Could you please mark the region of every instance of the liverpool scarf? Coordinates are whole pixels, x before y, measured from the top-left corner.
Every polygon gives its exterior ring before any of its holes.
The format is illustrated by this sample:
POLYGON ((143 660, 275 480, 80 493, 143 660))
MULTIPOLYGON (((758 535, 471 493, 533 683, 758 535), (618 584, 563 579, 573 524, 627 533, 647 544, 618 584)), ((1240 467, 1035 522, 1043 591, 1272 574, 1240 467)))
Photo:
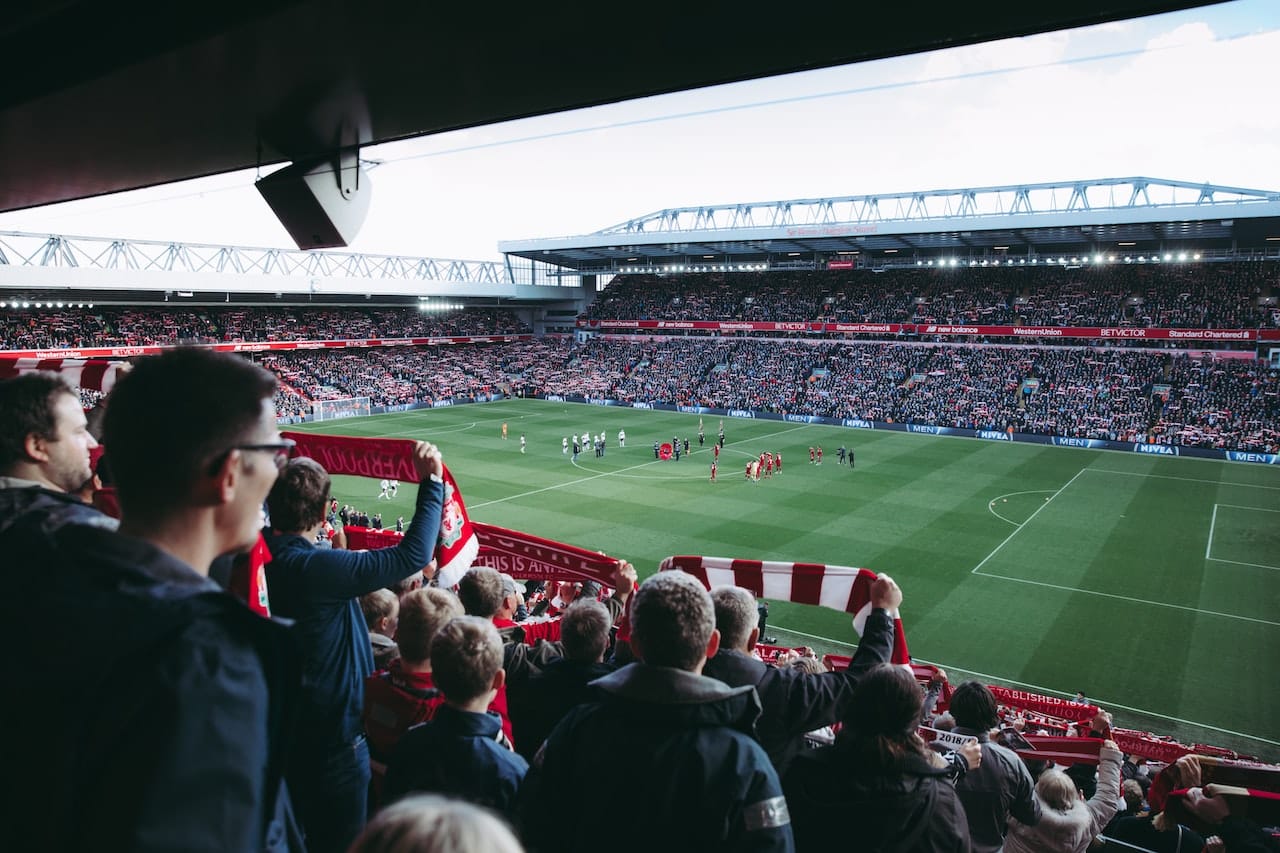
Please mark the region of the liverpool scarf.
MULTIPOLYGON (((870 590, 877 575, 869 569, 808 563, 761 561, 701 556, 672 556, 661 561, 661 570, 681 569, 699 579, 708 589, 720 585, 735 585, 748 589, 758 597, 827 607, 853 614, 853 625, 861 636, 872 608, 870 590)), ((910 660, 900 615, 894 610, 895 637, 891 660, 894 664, 908 664, 910 660)))

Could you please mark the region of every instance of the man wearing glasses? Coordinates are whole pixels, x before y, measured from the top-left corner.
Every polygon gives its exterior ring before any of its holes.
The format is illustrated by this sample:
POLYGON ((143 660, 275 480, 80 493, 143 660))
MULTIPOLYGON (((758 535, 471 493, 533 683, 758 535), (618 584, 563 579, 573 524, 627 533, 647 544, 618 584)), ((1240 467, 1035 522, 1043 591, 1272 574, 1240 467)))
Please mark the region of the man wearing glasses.
POLYGON ((214 558, 251 548, 262 524, 262 504, 289 455, 290 443, 279 439, 272 400, 277 384, 269 373, 238 357, 191 348, 141 360, 111 393, 104 435, 122 514, 119 533, 74 523, 43 534, 32 526, 12 530, 5 556, 13 560, 0 610, 10 677, 31 700, 2 703, 4 765, 22 768, 23 783, 2 800, 13 849, 224 850, 288 850, 300 844, 282 779, 286 740, 298 699, 299 667, 286 626, 256 615, 206 577, 214 558))
POLYGON ((414 516, 406 534, 396 547, 366 551, 316 549, 314 542, 330 498, 330 477, 321 465, 310 457, 290 460, 267 497, 272 526, 266 541, 273 557, 266 570, 274 613, 296 621, 295 631, 304 657, 306 713, 295 728, 296 742, 290 757, 289 782, 310 852, 345 851, 364 826, 370 777, 369 754, 362 727, 364 683, 373 672, 373 658, 359 597, 423 571, 431 561, 439 533, 444 492, 441 453, 431 444, 417 441, 412 461, 420 480, 414 516))

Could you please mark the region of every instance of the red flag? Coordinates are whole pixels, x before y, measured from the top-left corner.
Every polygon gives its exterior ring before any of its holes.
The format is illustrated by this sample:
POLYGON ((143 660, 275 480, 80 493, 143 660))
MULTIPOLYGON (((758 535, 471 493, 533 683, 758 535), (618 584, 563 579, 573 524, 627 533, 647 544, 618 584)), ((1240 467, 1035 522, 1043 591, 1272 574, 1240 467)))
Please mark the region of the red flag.
MULTIPOLYGON (((871 586, 878 575, 867 569, 811 563, 778 562, 701 556, 672 556, 662 561, 660 570, 680 569, 696 577, 709 589, 714 586, 730 584, 746 588, 758 597, 822 606, 854 614, 853 625, 861 636, 871 609, 871 586)), ((894 610, 895 638, 891 659, 894 664, 908 664, 910 659, 900 615, 894 610)))

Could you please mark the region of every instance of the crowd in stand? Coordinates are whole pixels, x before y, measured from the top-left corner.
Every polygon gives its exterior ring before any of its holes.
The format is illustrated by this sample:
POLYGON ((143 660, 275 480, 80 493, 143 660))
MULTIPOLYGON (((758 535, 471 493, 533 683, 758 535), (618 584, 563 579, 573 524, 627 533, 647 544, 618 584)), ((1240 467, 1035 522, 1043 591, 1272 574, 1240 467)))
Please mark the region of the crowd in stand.
MULTIPOLYGON (((114 388, 95 434, 73 389, 54 374, 33 372, 0 383, 0 547, 11 570, 2 612, 10 678, 39 700, 3 703, 4 759, 23 776, 0 800, 12 849, 359 851, 566 851, 818 851, 1082 853, 1103 836, 1175 853, 1276 853, 1268 793, 1280 791, 1277 768, 1237 765, 1249 784, 1224 791, 1208 785, 1209 759, 1181 757, 1144 786, 1137 762, 1123 761, 1104 711, 1089 706, 1089 729, 1063 766, 1021 757, 1017 729, 1005 730, 992 689, 971 680, 954 688, 936 667, 923 685, 899 657, 895 621, 905 593, 885 574, 870 581, 860 644, 845 669, 828 671, 803 650, 768 664, 756 650, 763 630, 755 594, 736 585, 711 588, 683 571, 658 572, 640 585, 634 566, 618 559, 609 578, 538 589, 488 567, 457 567, 436 549, 447 499, 442 451, 417 441, 408 460, 418 480, 413 521, 397 544, 354 551, 320 533, 338 512, 328 471, 281 439, 268 404, 277 388, 273 375, 234 355, 188 348, 141 360, 114 388), (84 502, 106 478, 119 518, 84 502), (959 737, 925 742, 922 724, 959 737), (76 631, 49 631, 51 612, 76 631), (90 463, 100 434, 106 447, 104 462, 90 463)), ((754 372, 773 368, 768 354, 749 363, 754 372)))
POLYGON ((1057 266, 860 271, 777 271, 749 274, 626 275, 616 278, 585 312, 588 319, 737 320, 743 321, 921 323, 1043 326, 1124 326, 1196 328, 1280 328, 1280 264, 1241 262, 1227 264, 1105 265, 1075 268, 1057 266))
POLYGON ((1052 348, 890 343, 832 343, 678 338, 645 341, 597 337, 577 346, 564 339, 481 346, 287 352, 267 355, 262 362, 280 377, 277 407, 284 416, 301 416, 310 412, 310 401, 367 395, 374 407, 521 392, 810 415, 1048 435, 1267 452, 1280 451, 1280 374, 1258 361, 1121 348, 1052 348))
POLYGON ((297 307, 268 308, 260 307, 101 307, 51 310, 14 309, 0 312, 0 349, 14 350, 157 345, 192 343, 250 342, 526 334, 531 330, 510 311, 478 308, 440 314, 420 311, 413 307, 369 309, 359 308, 328 309, 297 307))

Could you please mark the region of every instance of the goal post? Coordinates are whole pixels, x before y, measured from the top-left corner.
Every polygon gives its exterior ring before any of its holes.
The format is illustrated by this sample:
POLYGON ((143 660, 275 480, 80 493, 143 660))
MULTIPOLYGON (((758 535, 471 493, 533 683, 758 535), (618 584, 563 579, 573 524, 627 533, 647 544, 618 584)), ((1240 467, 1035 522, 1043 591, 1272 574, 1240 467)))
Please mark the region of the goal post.
POLYGON ((370 397, 350 397, 336 400, 319 400, 313 402, 313 420, 318 421, 334 420, 345 418, 367 416, 371 413, 370 397))

